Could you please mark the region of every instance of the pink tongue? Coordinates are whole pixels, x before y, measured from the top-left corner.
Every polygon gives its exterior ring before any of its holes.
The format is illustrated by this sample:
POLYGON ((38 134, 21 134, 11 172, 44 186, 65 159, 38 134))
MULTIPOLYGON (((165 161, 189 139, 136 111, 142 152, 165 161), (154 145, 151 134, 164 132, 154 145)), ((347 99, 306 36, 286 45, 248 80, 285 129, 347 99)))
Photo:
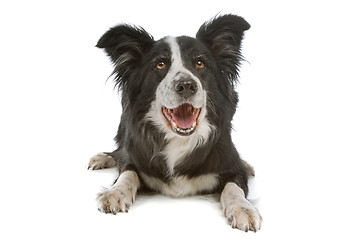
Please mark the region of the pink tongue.
POLYGON ((173 119, 180 128, 185 129, 191 128, 193 124, 196 120, 196 114, 192 114, 192 110, 193 108, 192 106, 188 104, 185 104, 173 110, 174 111, 172 117, 173 119))

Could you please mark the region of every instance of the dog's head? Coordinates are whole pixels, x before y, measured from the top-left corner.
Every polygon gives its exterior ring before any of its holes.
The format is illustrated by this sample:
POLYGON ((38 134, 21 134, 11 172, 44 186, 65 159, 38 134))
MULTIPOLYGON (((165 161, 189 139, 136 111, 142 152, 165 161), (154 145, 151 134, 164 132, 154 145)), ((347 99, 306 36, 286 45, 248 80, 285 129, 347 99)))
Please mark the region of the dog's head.
POLYGON ((157 41, 142 28, 126 25, 119 25, 112 28, 102 36, 96 46, 105 50, 115 65, 114 73, 117 85, 123 90, 123 106, 127 109, 131 109, 133 113, 131 117, 134 121, 145 119, 151 121, 158 129, 172 136, 189 136, 196 133, 205 139, 212 128, 219 128, 229 125, 236 108, 237 100, 237 95, 233 87, 238 75, 238 69, 241 59, 240 48, 244 30, 249 30, 250 26, 243 18, 233 15, 225 15, 212 19, 201 26, 195 38, 183 36, 179 37, 166 37, 157 41))

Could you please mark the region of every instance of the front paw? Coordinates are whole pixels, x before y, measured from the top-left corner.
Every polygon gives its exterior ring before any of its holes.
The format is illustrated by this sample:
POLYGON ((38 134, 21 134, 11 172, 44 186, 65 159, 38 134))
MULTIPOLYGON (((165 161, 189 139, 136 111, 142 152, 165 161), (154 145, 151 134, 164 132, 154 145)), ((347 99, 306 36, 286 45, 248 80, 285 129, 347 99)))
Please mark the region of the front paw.
POLYGON ((98 153, 98 154, 92 157, 89 162, 88 167, 89 170, 95 170, 107 168, 111 168, 116 166, 116 162, 115 161, 110 155, 103 153, 98 153))
POLYGON ((237 203, 235 202, 229 205, 225 208, 224 209, 224 213, 229 223, 233 228, 237 228, 246 232, 250 230, 255 232, 260 230, 262 221, 262 218, 257 209, 250 204, 252 203, 243 201, 244 202, 237 203))
POLYGON ((250 230, 255 232, 259 230, 262 222, 262 218, 258 211, 245 197, 243 190, 236 184, 232 182, 228 182, 225 186, 222 192, 220 199, 221 204, 223 208, 225 216, 233 228, 237 228, 246 232, 250 230))
POLYGON ((115 215, 119 212, 128 212, 128 210, 133 203, 134 202, 135 194, 134 194, 127 188, 115 187, 117 188, 112 188, 104 190, 103 192, 99 193, 97 198, 99 211, 101 211, 105 213, 111 213, 115 215))

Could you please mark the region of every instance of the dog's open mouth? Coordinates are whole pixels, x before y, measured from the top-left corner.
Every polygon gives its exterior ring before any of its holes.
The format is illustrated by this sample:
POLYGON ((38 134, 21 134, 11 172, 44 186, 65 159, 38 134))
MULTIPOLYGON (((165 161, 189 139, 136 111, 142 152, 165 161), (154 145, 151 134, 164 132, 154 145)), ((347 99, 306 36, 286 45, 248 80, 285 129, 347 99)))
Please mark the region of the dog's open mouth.
POLYGON ((195 131, 197 126, 197 121, 201 110, 202 109, 193 107, 191 104, 183 104, 176 108, 171 109, 165 108, 167 107, 162 107, 162 112, 167 121, 170 123, 172 130, 180 135, 185 136, 191 135, 195 131))

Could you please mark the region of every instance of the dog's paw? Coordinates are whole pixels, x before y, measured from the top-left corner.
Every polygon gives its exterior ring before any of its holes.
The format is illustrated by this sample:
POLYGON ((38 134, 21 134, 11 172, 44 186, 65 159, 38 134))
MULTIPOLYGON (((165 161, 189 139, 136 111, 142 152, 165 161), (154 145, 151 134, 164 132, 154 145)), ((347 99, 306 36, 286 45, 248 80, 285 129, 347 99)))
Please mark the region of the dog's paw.
POLYGON ((117 187, 104 190, 103 192, 99 193, 97 198, 99 211, 106 213, 111 213, 115 215, 119 212, 128 212, 128 210, 133 203, 135 199, 136 191, 135 192, 130 188, 126 186, 117 186, 117 187))
POLYGON ((251 203, 247 203, 241 202, 243 203, 234 203, 229 205, 224 209, 224 213, 229 223, 233 228, 237 228, 246 232, 250 230, 255 232, 260 230, 262 221, 262 218, 257 209, 250 204, 251 203))
POLYGON ((115 161, 110 155, 103 153, 99 153, 91 158, 88 165, 88 169, 93 170, 95 170, 107 168, 111 168, 116 166, 116 162, 115 161))
POLYGON ((243 190, 235 183, 230 182, 225 185, 220 198, 221 206, 222 204, 223 208, 225 216, 228 220, 230 225, 234 228, 237 228, 246 232, 250 230, 255 232, 261 229, 262 218, 258 211, 245 197, 243 190))

